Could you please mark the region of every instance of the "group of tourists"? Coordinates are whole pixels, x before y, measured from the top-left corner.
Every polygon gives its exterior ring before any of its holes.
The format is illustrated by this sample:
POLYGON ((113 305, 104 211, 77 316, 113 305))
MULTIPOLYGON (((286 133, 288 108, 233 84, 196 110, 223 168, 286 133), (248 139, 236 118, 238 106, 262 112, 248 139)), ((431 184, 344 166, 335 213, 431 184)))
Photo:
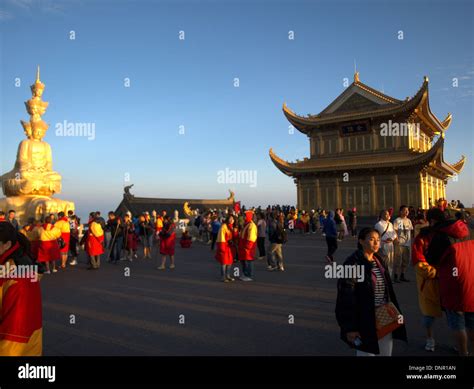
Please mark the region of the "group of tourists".
POLYGON ((221 282, 233 282, 237 273, 239 280, 246 282, 254 280, 255 273, 254 268, 254 259, 267 259, 267 271, 285 271, 282 246, 288 240, 285 225, 285 214, 280 210, 273 208, 264 213, 261 209, 241 210, 216 210, 196 215, 193 223, 198 229, 200 237, 206 236, 210 225, 210 236, 211 250, 216 250, 215 257, 221 267, 221 282), (236 272, 232 270, 234 262, 240 262, 242 268, 236 272), (270 244, 267 253, 266 244, 267 237, 270 244))
POLYGON ((422 211, 416 216, 416 220, 411 221, 409 206, 400 206, 398 218, 391 222, 391 214, 389 210, 382 211, 375 228, 368 227, 361 230, 358 236, 358 246, 356 251, 344 261, 344 267, 359 266, 365 276, 360 280, 350 277, 338 279, 337 290, 336 317, 341 330, 341 339, 355 349, 358 356, 381 355, 388 356, 392 354, 393 339, 407 340, 405 320, 397 300, 393 283, 408 282, 405 273, 411 260, 415 270, 419 304, 423 317, 423 326, 426 332, 425 351, 435 351, 435 343, 433 323, 445 311, 448 326, 455 336, 455 349, 461 356, 467 356, 470 342, 471 352, 474 352, 474 243, 472 239, 473 229, 469 227, 470 213, 461 211, 450 212, 443 201, 439 201, 437 205, 426 211, 422 211))
MULTIPOLYGON (((180 243, 182 248, 190 248, 195 240, 210 245, 211 255, 218 263, 222 282, 227 283, 239 280, 246 282, 255 280, 255 261, 267 259, 267 271, 285 271, 283 248, 288 239, 288 233, 319 234, 326 240, 328 248, 326 260, 333 264, 339 242, 349 235, 357 238, 357 249, 344 261, 344 266, 361 267, 364 275, 361 281, 351 277, 338 279, 337 286, 336 319, 341 329, 341 339, 355 349, 357 355, 392 355, 393 339, 407 340, 405 319, 398 303, 393 283, 408 283, 407 272, 411 260, 415 270, 418 296, 426 337, 425 350, 435 351, 433 324, 445 310, 448 326, 455 333, 456 349, 460 355, 468 355, 468 339, 474 351, 474 279, 472 230, 468 226, 470 214, 453 209, 447 201, 440 199, 432 209, 415 211, 412 207, 400 206, 398 216, 394 220, 393 209, 382 210, 374 227, 366 227, 357 232, 357 209, 352 207, 347 213, 341 208, 331 211, 319 209, 308 212, 288 206, 270 206, 266 208, 209 210, 194 213, 187 225, 181 226, 176 215, 172 218, 165 212, 146 211, 138 215, 108 213, 106 221, 99 212, 91 212, 85 227, 73 212, 46 215, 42 221, 31 219, 22 227, 18 223, 13 209, 6 215, 0 211, 0 266, 7 262, 32 264, 38 267, 38 273, 52 274, 78 264, 80 246, 88 257, 88 269, 100 269, 103 254, 111 264, 139 259, 139 247, 143 246, 143 260, 150 260, 158 250, 156 269, 165 270, 169 257, 169 269, 175 269, 174 259, 177 231, 181 233, 180 243)), ((36 317, 27 328, 16 327, 10 320, 0 319, 1 332, 10 331, 27 340, 18 346, 0 339, 0 356, 18 351, 19 355, 40 355, 41 320, 37 318, 38 308, 41 304, 38 284, 19 282, 9 288, 22 288, 22 293, 36 295, 27 301, 28 308, 36 317)))

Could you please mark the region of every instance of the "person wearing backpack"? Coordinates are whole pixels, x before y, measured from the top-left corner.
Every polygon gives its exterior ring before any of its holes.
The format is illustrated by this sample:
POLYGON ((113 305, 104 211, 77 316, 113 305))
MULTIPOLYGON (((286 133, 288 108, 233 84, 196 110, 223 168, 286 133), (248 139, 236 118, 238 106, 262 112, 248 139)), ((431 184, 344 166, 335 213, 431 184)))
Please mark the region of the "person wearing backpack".
POLYGON ((284 229, 285 218, 284 214, 281 212, 275 217, 270 213, 269 236, 270 244, 270 251, 268 257, 268 265, 267 269, 270 271, 278 270, 280 271, 284 271, 283 256, 282 246, 287 242, 287 234, 285 228, 284 229))
POLYGON ((431 264, 438 265, 439 286, 441 305, 445 310, 448 324, 454 335, 458 352, 462 356, 468 356, 468 338, 471 346, 471 352, 474 352, 474 267, 473 263, 474 257, 474 240, 470 239, 469 228, 465 221, 461 220, 449 220, 437 223, 433 227, 432 236, 427 249, 427 258, 431 259, 431 264))

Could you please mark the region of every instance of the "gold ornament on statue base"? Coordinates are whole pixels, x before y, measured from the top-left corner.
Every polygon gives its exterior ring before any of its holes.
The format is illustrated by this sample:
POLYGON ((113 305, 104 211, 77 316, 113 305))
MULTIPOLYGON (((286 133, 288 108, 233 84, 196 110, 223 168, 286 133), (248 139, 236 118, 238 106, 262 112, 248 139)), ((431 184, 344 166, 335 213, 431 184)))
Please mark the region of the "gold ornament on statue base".
POLYGON ((0 199, 0 210, 6 212, 11 209, 16 210, 16 216, 21 225, 25 223, 28 217, 34 217, 38 219, 45 215, 62 211, 66 213, 75 208, 73 202, 52 198, 53 194, 61 192, 61 175, 52 170, 52 155, 51 146, 43 140, 49 125, 41 119, 47 108, 49 103, 41 100, 45 86, 40 80, 39 66, 35 83, 31 86, 32 98, 25 102, 26 109, 30 116, 29 122, 21 121, 27 139, 23 140, 19 145, 14 168, 0 177, 3 192, 8 197, 0 199))

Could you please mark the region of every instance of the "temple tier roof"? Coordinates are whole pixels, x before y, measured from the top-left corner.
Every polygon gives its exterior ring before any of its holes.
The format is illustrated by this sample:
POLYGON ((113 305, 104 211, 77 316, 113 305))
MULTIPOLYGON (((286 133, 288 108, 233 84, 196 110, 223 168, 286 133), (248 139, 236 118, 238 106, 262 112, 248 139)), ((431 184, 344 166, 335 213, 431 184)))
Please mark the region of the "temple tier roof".
POLYGON ((425 123, 430 136, 438 135, 447 130, 452 120, 450 113, 442 122, 432 113, 429 106, 428 77, 425 77, 423 83, 415 95, 402 101, 387 95, 361 82, 357 72, 353 83, 342 92, 333 102, 317 115, 299 116, 284 103, 282 111, 291 124, 301 132, 309 135, 311 131, 321 129, 324 125, 342 123, 371 118, 392 117, 396 115, 414 113, 425 123))
POLYGON ((285 174, 289 176, 298 176, 304 174, 312 174, 343 171, 367 170, 377 168, 429 167, 430 166, 439 170, 443 174, 447 176, 458 174, 462 171, 466 159, 464 155, 459 161, 454 164, 450 164, 444 161, 443 157, 444 137, 440 136, 430 150, 422 153, 410 151, 393 153, 383 153, 379 152, 361 156, 353 155, 337 155, 333 157, 306 159, 303 161, 293 162, 289 162, 279 157, 270 149, 269 154, 272 161, 277 168, 285 174))

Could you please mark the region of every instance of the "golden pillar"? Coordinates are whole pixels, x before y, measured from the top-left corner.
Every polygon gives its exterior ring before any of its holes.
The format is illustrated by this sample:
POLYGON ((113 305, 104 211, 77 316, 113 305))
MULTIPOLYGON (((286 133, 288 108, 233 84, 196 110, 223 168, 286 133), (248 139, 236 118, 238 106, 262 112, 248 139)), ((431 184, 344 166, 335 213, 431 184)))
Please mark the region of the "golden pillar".
POLYGON ((420 205, 422 209, 426 209, 426 198, 424 188, 424 179, 423 174, 421 171, 419 174, 419 183, 420 201, 420 205))
POLYGON ((341 194, 339 182, 339 179, 336 178, 335 180, 336 202, 336 207, 342 207, 341 200, 341 194))
POLYGON ((317 207, 321 206, 321 195, 320 184, 319 179, 316 179, 316 205, 317 207))
POLYGON ((394 208, 397 209, 401 206, 400 201, 400 192, 398 176, 396 173, 393 177, 394 197, 393 195, 394 203, 394 208))
POLYGON ((371 188, 370 195, 370 211, 371 215, 376 215, 377 213, 377 191, 375 179, 375 176, 372 175, 370 181, 370 190, 371 188))
POLYGON ((302 199, 301 186, 300 181, 298 178, 294 180, 296 181, 295 182, 297 187, 297 208, 300 209, 301 209, 302 203, 302 199))

